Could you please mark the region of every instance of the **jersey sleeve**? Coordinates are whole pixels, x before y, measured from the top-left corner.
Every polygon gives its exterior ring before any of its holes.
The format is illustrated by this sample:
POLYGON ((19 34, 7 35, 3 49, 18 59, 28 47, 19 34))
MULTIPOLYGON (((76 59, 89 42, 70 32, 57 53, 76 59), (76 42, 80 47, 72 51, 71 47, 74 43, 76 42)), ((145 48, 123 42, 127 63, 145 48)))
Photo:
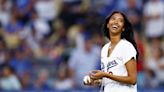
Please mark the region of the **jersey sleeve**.
POLYGON ((122 52, 123 58, 123 63, 126 64, 130 59, 134 58, 136 61, 136 54, 137 54, 136 50, 132 44, 130 43, 126 43, 128 44, 124 45, 123 50, 123 54, 122 52))

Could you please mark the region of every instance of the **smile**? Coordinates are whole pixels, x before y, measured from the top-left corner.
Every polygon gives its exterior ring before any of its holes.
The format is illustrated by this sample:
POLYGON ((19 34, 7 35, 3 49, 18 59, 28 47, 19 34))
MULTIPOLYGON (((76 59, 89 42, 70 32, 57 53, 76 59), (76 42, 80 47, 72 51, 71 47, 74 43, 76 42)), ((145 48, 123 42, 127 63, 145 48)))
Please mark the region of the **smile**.
POLYGON ((114 30, 118 29, 119 26, 115 25, 112 25, 112 29, 114 30))

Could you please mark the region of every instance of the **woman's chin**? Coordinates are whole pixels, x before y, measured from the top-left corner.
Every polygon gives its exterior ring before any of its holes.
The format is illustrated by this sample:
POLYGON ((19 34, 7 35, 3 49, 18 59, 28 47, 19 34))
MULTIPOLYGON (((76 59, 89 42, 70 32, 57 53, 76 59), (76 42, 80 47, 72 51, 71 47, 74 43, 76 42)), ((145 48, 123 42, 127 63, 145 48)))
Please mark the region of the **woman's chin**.
POLYGON ((116 30, 114 30, 110 32, 111 34, 116 35, 120 33, 116 30))

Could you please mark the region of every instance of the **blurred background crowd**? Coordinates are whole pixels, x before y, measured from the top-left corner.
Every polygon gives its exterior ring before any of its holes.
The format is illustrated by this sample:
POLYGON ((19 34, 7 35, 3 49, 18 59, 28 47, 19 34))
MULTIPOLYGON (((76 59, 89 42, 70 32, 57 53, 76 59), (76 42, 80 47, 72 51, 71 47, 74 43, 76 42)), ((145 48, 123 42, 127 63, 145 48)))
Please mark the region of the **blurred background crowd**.
POLYGON ((83 85, 83 76, 88 74, 91 70, 100 69, 100 55, 101 47, 108 41, 104 37, 101 28, 106 16, 114 10, 118 10, 123 12, 126 14, 133 26, 135 39, 140 54, 137 62, 138 76, 138 89, 164 89, 164 0, 0 0, 0 91, 23 90, 33 91, 37 90, 44 91, 52 91, 81 90, 86 90, 89 92, 98 90, 99 86, 88 87, 83 85))

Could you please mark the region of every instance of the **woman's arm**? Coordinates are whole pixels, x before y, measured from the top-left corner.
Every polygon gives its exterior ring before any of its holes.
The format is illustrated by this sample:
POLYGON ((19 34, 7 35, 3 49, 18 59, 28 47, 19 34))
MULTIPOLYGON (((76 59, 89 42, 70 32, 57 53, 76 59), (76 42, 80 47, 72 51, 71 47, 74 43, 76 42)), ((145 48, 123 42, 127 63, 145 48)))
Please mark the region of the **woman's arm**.
POLYGON ((105 72, 105 77, 109 78, 113 80, 125 83, 130 84, 136 84, 137 79, 137 75, 136 62, 134 59, 132 59, 125 64, 128 74, 128 76, 119 76, 113 75, 106 73, 105 72))
POLYGON ((129 84, 134 84, 132 85, 136 84, 137 79, 137 75, 136 62, 134 59, 129 60, 125 65, 128 73, 128 76, 120 76, 112 75, 112 74, 100 71, 95 70, 97 71, 92 71, 96 73, 94 74, 93 75, 92 73, 91 78, 96 79, 101 79, 103 77, 109 78, 116 81, 129 84))

